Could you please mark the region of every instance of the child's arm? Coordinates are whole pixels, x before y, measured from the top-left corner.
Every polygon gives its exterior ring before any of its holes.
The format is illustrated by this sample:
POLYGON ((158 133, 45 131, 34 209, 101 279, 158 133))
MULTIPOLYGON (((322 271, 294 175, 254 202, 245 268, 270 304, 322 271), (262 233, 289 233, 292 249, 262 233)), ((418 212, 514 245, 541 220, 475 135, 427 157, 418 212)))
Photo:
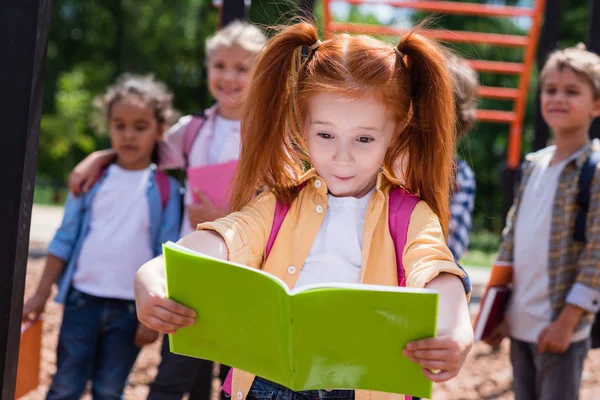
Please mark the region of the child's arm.
POLYGON ((435 382, 444 382, 454 377, 458 374, 473 343, 473 332, 463 285, 457 276, 449 274, 442 274, 429 282, 426 287, 438 291, 439 297, 437 328, 438 332, 437 337, 412 342, 408 343, 403 353, 417 363, 423 366, 423 372, 426 377, 435 382))
POLYGON ((53 238, 48 247, 48 254, 44 271, 39 283, 36 291, 32 297, 25 302, 23 309, 23 321, 32 321, 38 318, 43 311, 46 303, 51 293, 52 286, 57 280, 64 269, 68 261, 72 256, 77 240, 80 234, 81 222, 85 199, 81 197, 77 198, 69 194, 65 203, 63 219, 59 228, 53 238))
POLYGON ((101 170, 115 160, 115 153, 113 149, 102 150, 96 151, 90 154, 76 166, 70 175, 68 185, 71 192, 77 196, 83 193, 87 193, 98 177, 101 170))
MULTIPOLYGON (((178 329, 194 324, 196 316, 194 311, 166 297, 165 289, 166 285, 164 270, 164 257, 159 256, 143 265, 137 272, 134 284, 135 296, 138 319, 149 328, 160 332, 173 334, 178 329)), ((178 243, 185 247, 217 258, 228 259, 228 251, 224 239, 217 233, 210 231, 197 231, 190 234, 181 239, 178 243)))
POLYGON ((66 263, 61 259, 51 254, 48 254, 43 274, 38 284, 38 286, 33 296, 26 301, 23 307, 23 315, 22 319, 24 322, 29 321, 35 321, 44 310, 46 304, 51 293, 52 286, 64 269, 66 263))
MULTIPOLYGON (((203 224, 198 228, 206 230, 195 231, 181 239, 178 243, 184 247, 222 259, 226 259, 255 268, 259 268, 263 260, 265 248, 273 221, 275 206, 275 198, 270 192, 259 196, 240 211, 229 215, 212 223, 203 224)), ((139 320, 148 327, 164 333, 174 333, 177 329, 193 324, 196 315, 194 311, 167 298, 165 294, 164 260, 161 256, 150 261, 140 268, 136 276, 134 287, 137 311, 139 320)))

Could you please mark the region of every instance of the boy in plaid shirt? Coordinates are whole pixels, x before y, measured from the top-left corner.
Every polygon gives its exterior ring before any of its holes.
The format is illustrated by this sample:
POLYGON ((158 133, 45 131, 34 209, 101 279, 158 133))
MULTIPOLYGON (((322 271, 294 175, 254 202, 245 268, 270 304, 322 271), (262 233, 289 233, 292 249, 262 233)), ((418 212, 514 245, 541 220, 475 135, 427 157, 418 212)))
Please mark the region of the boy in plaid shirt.
MULTIPOLYGON (((554 133, 555 145, 526 156, 522 169, 522 179, 509 214, 496 265, 512 268, 513 293, 506 313, 507 331, 511 341, 511 360, 513 367, 515 400, 536 399, 577 399, 584 363, 589 347, 589 338, 593 316, 600 307, 600 165, 596 166, 590 189, 590 201, 586 227, 586 244, 573 239, 575 218, 579 209, 575 199, 579 191, 578 179, 582 167, 593 152, 600 151, 599 140, 590 141, 588 133, 593 119, 600 115, 600 57, 579 46, 552 53, 541 72, 541 109, 544 119, 554 133)), ((499 333, 489 344, 498 345, 503 333, 499 333)))

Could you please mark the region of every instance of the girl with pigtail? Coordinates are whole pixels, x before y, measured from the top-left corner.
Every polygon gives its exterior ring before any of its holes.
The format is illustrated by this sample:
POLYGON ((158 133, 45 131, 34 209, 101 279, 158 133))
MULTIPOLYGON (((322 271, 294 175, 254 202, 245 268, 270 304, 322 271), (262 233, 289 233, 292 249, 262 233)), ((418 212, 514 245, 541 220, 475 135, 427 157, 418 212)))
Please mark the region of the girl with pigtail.
MULTIPOLYGON (((454 147, 455 115, 451 83, 442 49, 414 31, 403 37, 396 48, 365 36, 340 35, 320 43, 315 26, 301 22, 288 27, 272 38, 262 53, 253 76, 242 121, 242 152, 233 185, 232 214, 215 221, 198 225, 198 230, 181 239, 179 244, 196 251, 263 270, 282 279, 291 289, 311 284, 339 282, 431 288, 439 292, 438 336, 408 343, 402 354, 423 366, 423 373, 434 382, 443 382, 457 375, 474 340, 467 305, 468 277, 455 262, 446 244, 454 147), (391 227, 391 222, 406 226, 401 240, 391 227), (401 159, 404 164, 402 181, 394 173, 394 167, 401 159), (302 48, 308 49, 308 56, 302 60, 302 48), (305 172, 306 162, 313 168, 305 172)), ((145 264, 136 276, 137 315, 145 325, 168 334, 194 323, 196 312, 165 297, 164 260, 159 257, 145 264)), ((348 399, 403 399, 402 395, 360 390, 324 390, 297 392, 239 370, 234 370, 230 387, 225 386, 236 399, 274 398, 283 399, 324 398, 348 399)))

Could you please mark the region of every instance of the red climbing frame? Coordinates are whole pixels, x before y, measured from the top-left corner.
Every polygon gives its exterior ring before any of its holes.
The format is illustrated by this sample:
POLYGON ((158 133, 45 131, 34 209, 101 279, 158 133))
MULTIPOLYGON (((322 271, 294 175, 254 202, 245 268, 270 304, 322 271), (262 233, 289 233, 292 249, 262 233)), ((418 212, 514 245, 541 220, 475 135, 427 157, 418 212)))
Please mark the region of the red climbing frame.
MULTIPOLYGON (((469 60, 470 64, 476 71, 518 76, 518 88, 489 87, 481 86, 478 94, 483 98, 509 100, 513 101, 513 111, 506 111, 479 109, 476 117, 481 121, 503 123, 510 125, 507 154, 507 163, 509 168, 516 169, 520 163, 523 121, 527 98, 530 77, 535 57, 545 6, 545 0, 533 0, 532 8, 480 4, 452 1, 408 1, 386 0, 339 0, 352 5, 371 4, 385 4, 400 8, 405 8, 442 14, 452 14, 473 16, 514 17, 526 17, 531 19, 531 28, 525 36, 437 29, 424 29, 420 33, 444 42, 483 44, 508 47, 519 47, 524 49, 524 57, 521 63, 480 60, 469 60)), ((331 0, 323 0, 326 38, 337 32, 400 36, 408 31, 386 26, 338 22, 332 20, 330 10, 331 0)))

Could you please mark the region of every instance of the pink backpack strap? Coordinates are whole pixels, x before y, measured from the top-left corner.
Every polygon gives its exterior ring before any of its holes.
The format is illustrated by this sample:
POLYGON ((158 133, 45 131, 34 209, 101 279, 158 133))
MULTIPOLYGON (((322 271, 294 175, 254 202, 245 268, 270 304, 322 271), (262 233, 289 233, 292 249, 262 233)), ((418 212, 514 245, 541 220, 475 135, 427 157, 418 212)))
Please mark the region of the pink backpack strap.
POLYGON ((398 286, 406 286, 406 280, 402 257, 407 240, 407 233, 411 215, 416 205, 421 199, 400 187, 394 189, 390 192, 389 207, 389 228, 394 244, 397 262, 398 286))
POLYGON ((164 210, 169 202, 170 194, 170 185, 169 176, 164 172, 156 168, 155 174, 155 178, 161 200, 162 209, 164 210))
POLYGON ((200 115, 196 115, 192 116, 191 120, 187 125, 183 137, 183 148, 185 157, 188 158, 192 148, 192 146, 199 133, 201 128, 206 120, 204 113, 200 115))
MULTIPOLYGON (((278 233, 285 218, 290 208, 290 204, 283 204, 277 200, 275 211, 272 227, 268 241, 266 247, 265 256, 265 260, 267 259, 271 251, 273 245, 277 237, 278 233)), ((302 183, 298 188, 298 191, 301 191, 306 185, 306 183, 302 183)))

